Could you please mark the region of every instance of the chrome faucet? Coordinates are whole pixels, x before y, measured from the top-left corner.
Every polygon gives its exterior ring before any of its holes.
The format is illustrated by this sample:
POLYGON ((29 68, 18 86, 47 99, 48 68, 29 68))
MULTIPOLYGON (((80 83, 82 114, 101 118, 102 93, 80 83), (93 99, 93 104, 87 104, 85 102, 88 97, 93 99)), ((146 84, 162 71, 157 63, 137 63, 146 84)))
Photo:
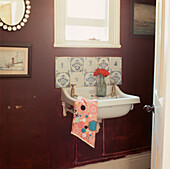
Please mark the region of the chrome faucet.
POLYGON ((115 83, 113 83, 111 96, 113 97, 114 96, 117 98, 116 90, 115 83))
POLYGON ((71 97, 77 97, 77 95, 75 95, 75 90, 74 86, 76 86, 76 84, 71 84, 71 97))

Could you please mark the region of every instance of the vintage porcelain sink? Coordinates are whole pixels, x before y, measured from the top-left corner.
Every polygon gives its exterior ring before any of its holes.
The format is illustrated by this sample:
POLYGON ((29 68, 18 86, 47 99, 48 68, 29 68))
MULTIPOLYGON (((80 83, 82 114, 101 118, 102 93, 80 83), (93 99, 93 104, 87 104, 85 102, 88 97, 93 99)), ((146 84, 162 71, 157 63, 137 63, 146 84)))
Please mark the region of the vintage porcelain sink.
MULTIPOLYGON (((93 99, 97 99, 98 101, 98 117, 97 115, 98 122, 101 122, 102 119, 105 119, 119 117, 125 115, 131 110, 133 109, 133 105, 137 103, 140 103, 140 98, 137 96, 135 96, 123 93, 118 86, 115 85, 115 92, 116 96, 111 97, 112 90, 112 86, 107 86, 107 92, 106 97, 96 97, 96 87, 75 87, 75 95, 81 96, 85 98, 90 100, 93 99)), ((62 88, 61 93, 61 99, 63 106, 63 115, 66 116, 66 112, 69 111, 73 113, 72 109, 74 106, 74 102, 76 101, 76 97, 71 97, 71 88, 62 88)))

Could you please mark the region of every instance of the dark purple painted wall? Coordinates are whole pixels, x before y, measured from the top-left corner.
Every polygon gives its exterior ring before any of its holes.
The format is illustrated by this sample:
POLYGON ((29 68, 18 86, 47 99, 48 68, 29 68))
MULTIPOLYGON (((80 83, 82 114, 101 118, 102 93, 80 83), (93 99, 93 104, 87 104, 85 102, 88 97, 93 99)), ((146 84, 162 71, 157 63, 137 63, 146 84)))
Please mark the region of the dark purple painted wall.
POLYGON ((53 48, 53 0, 42 0, 40 1, 31 1, 32 8, 29 20, 25 27, 19 31, 15 32, 8 32, 0 29, 0 42, 17 43, 32 43, 32 78, 22 79, 0 79, 0 169, 63 169, 95 161, 101 161, 112 158, 118 158, 127 154, 144 151, 150 149, 151 115, 143 112, 142 108, 144 104, 152 104, 152 98, 153 64, 154 39, 130 38, 130 4, 129 0, 121 0, 121 49, 93 49, 53 48), (66 117, 62 117, 62 109, 60 99, 60 89, 55 89, 54 60, 54 56, 122 56, 123 60, 123 85, 120 86, 124 92, 140 96, 141 100, 141 104, 135 106, 135 109, 123 117, 104 121, 103 126, 97 136, 95 149, 93 149, 70 134, 72 117, 70 114, 66 117), (15 105, 21 105, 22 109, 16 109, 15 105), (7 109, 9 105, 12 109, 7 109))

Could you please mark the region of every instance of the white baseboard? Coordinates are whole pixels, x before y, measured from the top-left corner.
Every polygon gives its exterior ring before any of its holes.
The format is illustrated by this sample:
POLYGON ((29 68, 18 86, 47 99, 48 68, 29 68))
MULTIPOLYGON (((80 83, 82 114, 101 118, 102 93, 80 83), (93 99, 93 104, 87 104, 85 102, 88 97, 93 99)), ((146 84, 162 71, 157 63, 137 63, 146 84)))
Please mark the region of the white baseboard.
POLYGON ((151 155, 150 151, 148 152, 146 152, 133 155, 125 156, 127 157, 115 160, 111 160, 109 161, 96 163, 74 168, 75 169, 149 169, 150 167, 150 163, 151 155))

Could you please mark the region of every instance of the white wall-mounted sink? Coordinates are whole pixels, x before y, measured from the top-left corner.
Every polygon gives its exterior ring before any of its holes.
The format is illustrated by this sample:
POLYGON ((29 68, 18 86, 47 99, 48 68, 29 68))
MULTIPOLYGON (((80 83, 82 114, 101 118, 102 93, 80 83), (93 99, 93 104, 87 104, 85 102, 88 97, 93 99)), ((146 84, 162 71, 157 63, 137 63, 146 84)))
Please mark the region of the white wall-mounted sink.
MULTIPOLYGON (((133 105, 139 103, 140 103, 140 98, 137 96, 135 96, 123 93, 118 86, 115 85, 115 91, 116 96, 111 97, 112 90, 112 86, 107 86, 107 92, 106 97, 96 97, 96 87, 75 87, 75 93, 76 95, 84 97, 86 99, 92 100, 93 99, 97 99, 98 101, 98 113, 97 118, 100 123, 102 119, 114 118, 126 115, 129 111, 133 109, 133 105)), ((76 97, 71 97, 71 88, 62 88, 61 93, 61 100, 64 104, 63 105, 70 108, 70 107, 74 107, 74 102, 76 101, 76 97)))

